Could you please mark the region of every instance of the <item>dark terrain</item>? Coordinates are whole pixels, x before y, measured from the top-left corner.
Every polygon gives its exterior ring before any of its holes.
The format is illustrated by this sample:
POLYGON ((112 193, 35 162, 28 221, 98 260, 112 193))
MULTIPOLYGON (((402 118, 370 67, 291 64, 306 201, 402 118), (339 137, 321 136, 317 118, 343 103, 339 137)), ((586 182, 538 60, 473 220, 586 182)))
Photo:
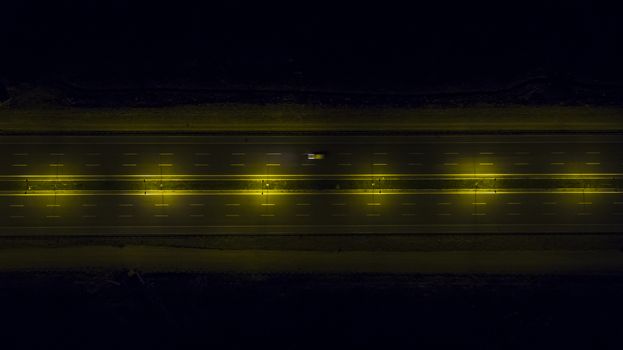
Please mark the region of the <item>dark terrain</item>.
POLYGON ((304 275, 261 275, 141 274, 119 272, 1 274, 0 301, 3 317, 3 344, 15 344, 15 348, 179 348, 191 345, 222 349, 235 348, 409 348, 540 349, 619 349, 623 280, 618 276, 382 276, 370 275, 326 276, 304 275))
POLYGON ((516 1, 505 4, 492 1, 462 2, 446 0, 413 4, 391 2, 385 5, 342 2, 280 2, 212 1, 204 3, 181 1, 174 4, 164 1, 104 1, 98 0, 54 2, 27 0, 5 4, 0 29, 6 38, 0 58, 0 85, 59 86, 67 96, 66 103, 85 106, 147 106, 220 102, 251 103, 283 102, 345 104, 424 105, 460 105, 479 103, 514 104, 620 104, 623 75, 621 40, 623 30, 616 7, 611 3, 582 1, 516 1))

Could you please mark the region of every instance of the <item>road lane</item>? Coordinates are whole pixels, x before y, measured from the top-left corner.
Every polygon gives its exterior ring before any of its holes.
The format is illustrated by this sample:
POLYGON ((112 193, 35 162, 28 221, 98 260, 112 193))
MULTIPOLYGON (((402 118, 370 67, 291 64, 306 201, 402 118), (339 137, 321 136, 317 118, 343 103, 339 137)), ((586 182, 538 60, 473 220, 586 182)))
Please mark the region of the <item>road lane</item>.
POLYGON ((386 193, 288 193, 274 194, 244 193, 179 193, 175 195, 154 193, 147 195, 132 193, 125 194, 45 195, 0 195, 0 225, 6 234, 19 227, 165 227, 171 232, 178 226, 183 233, 188 226, 212 232, 217 227, 255 227, 257 232, 264 232, 261 227, 289 227, 293 233, 300 227, 302 231, 317 227, 316 233, 343 233, 339 227, 349 227, 353 233, 358 229, 370 232, 392 232, 392 226, 403 232, 410 228, 414 232, 496 231, 502 232, 616 232, 623 228, 623 193, 617 192, 594 193, 564 192, 526 192, 472 193, 465 191, 457 193, 438 191, 434 192, 386 193))
POLYGON ((45 175, 84 174, 281 174, 383 174, 508 173, 621 173, 623 168, 623 157, 619 151, 623 143, 623 137, 617 135, 577 136, 570 135, 528 136, 501 135, 497 136, 419 136, 415 137, 393 136, 276 137, 272 136, 238 137, 165 137, 159 138, 143 136, 111 137, 0 137, 0 173, 6 175, 40 174, 45 175), (310 152, 326 152, 324 160, 308 160, 306 154, 310 152))

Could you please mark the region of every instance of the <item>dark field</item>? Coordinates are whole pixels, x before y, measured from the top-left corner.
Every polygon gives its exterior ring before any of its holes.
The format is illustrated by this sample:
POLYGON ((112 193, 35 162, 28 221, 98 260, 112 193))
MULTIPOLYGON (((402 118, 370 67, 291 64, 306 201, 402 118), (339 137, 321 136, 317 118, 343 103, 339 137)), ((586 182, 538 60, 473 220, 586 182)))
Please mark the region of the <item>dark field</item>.
POLYGON ((622 277, 594 276, 518 276, 470 275, 460 276, 292 275, 218 275, 164 274, 133 275, 120 272, 4 274, 0 276, 0 306, 2 310, 3 344, 14 344, 22 348, 54 348, 79 347, 84 349, 103 348, 181 348, 190 344, 220 349, 235 348, 433 348, 446 347, 487 349, 582 348, 587 349, 618 348, 621 321, 623 281, 622 277))

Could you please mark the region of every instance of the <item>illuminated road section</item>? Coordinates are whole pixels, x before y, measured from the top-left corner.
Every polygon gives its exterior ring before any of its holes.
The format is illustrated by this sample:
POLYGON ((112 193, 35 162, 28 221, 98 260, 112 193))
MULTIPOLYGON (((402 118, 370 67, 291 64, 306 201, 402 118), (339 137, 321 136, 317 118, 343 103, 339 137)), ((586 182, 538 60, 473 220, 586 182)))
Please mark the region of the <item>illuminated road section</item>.
POLYGON ((501 188, 450 190, 446 189, 382 188, 384 176, 475 177, 514 176, 573 176, 581 179, 593 176, 618 179, 623 172, 623 160, 620 153, 623 137, 610 135, 556 136, 391 136, 209 137, 190 136, 186 137, 2 137, 0 180, 23 183, 23 189, 0 192, 0 229, 3 234, 36 233, 224 233, 324 233, 361 232, 384 233, 481 232, 619 232, 623 223, 623 193, 617 188, 536 189, 532 188, 506 190, 501 188), (57 177, 112 178, 122 176, 156 179, 190 175, 210 177, 251 177, 257 182, 266 180, 266 188, 245 191, 176 189, 121 191, 103 188, 93 191, 28 191, 29 185, 39 177, 57 177), (273 191, 268 180, 276 176, 290 176, 311 179, 333 176, 370 177, 370 187, 359 190, 334 189, 319 191, 299 190, 273 191), (323 152, 326 158, 310 160, 306 155, 311 152, 323 152))

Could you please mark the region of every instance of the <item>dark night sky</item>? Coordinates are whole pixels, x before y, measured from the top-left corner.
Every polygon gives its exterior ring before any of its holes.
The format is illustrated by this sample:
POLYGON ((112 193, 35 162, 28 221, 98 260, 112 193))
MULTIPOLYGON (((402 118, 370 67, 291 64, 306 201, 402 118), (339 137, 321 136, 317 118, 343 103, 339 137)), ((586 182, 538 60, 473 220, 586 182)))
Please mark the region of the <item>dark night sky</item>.
POLYGON ((25 0, 3 5, 1 30, 5 39, 0 75, 14 80, 33 79, 51 76, 93 81, 154 82, 178 81, 212 85, 223 83, 239 84, 333 86, 391 88, 432 86, 470 82, 488 83, 518 79, 538 74, 560 74, 594 80, 619 82, 623 80, 623 22, 617 9, 590 1, 508 1, 486 2, 454 1, 412 2, 410 6, 384 1, 372 5, 303 1, 280 2, 203 1, 203 5, 187 1, 134 2, 125 0, 79 0, 45 1, 25 0))

